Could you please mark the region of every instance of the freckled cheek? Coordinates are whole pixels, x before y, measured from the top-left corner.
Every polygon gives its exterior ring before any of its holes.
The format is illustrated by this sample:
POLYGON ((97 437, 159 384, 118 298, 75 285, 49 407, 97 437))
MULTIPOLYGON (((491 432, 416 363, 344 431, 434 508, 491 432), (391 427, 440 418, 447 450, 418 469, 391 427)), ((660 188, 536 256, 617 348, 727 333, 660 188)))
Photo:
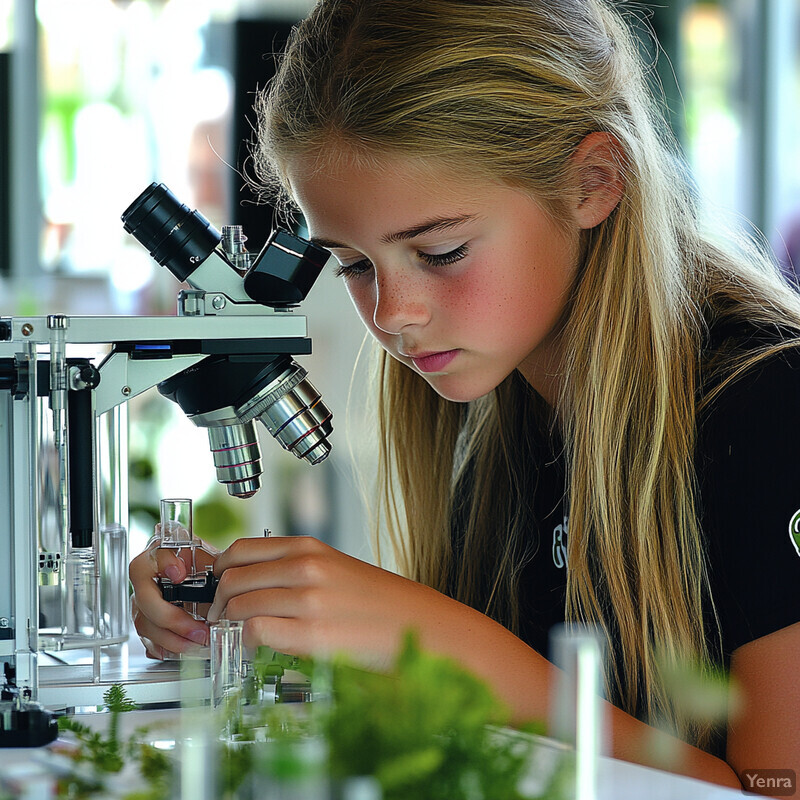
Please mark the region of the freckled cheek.
POLYGON ((500 271, 489 269, 477 269, 456 279, 450 278, 438 293, 439 304, 442 309, 457 314, 466 314, 476 321, 486 318, 496 318, 497 314, 520 302, 520 291, 530 294, 524 287, 516 286, 499 278, 495 279, 493 275, 499 275, 500 271))
POLYGON ((513 319, 519 324, 528 324, 525 320, 548 327, 560 313, 564 298, 563 276, 547 270, 538 269, 536 264, 526 265, 523 270, 503 269, 503 264, 512 264, 511 259, 501 263, 495 260, 448 282, 447 290, 438 292, 440 309, 450 315, 450 323, 455 330, 483 331, 487 335, 496 336, 502 332, 505 338, 513 339, 519 332, 518 325, 508 323, 513 319))
POLYGON ((481 287, 479 282, 464 279, 453 282, 449 282, 447 286, 437 293, 438 303, 440 311, 450 316, 454 321, 460 318, 466 318, 477 321, 491 314, 491 308, 487 306, 486 289, 481 287))

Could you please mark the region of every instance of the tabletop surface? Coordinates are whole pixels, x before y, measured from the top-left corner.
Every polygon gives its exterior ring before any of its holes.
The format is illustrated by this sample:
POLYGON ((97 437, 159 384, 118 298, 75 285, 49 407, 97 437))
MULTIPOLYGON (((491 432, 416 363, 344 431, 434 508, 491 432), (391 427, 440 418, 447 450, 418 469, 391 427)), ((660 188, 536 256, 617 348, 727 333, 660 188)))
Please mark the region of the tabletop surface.
MULTIPOLYGON (((601 756, 598 761, 596 800, 720 800, 742 797, 742 792, 643 766, 601 756)), ((149 739, 166 741, 180 729, 181 709, 166 709, 128 712, 121 715, 120 736, 130 736, 135 729, 145 726, 151 730, 149 739)), ((26 774, 30 776, 28 780, 35 780, 47 763, 49 748, 33 749, 18 748, 0 749, 0 781, 14 774, 19 776, 20 784, 25 784, 26 774)), ((549 767, 564 749, 562 744, 538 736, 529 771, 520 788, 531 792, 541 786, 541 776, 549 773, 549 767)), ((108 725, 108 714, 76 714, 81 722, 102 731, 108 725)), ((45 792, 17 796, 40 800, 52 796, 45 792)), ((580 800, 593 800, 583 796, 580 800)))

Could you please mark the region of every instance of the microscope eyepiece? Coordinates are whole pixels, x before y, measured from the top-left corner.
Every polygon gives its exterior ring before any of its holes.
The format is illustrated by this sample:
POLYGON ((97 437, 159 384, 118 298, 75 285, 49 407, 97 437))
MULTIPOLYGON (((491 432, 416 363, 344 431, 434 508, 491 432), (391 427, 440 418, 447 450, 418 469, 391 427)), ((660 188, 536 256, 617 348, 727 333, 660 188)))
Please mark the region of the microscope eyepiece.
POLYGON ((222 236, 200 212, 190 210, 188 206, 181 204, 164 184, 152 183, 122 214, 124 229, 138 240, 159 264, 168 268, 179 281, 184 281, 217 248, 222 236))

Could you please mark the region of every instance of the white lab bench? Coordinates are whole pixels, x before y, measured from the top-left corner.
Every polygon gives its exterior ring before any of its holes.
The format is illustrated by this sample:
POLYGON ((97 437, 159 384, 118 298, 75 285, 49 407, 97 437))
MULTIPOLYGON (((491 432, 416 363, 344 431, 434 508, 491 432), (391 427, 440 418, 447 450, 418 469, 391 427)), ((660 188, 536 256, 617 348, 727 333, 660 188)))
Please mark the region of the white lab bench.
MULTIPOLYGON (((725 788, 709 783, 602 756, 599 760, 597 800, 706 800, 731 800, 742 797, 742 792, 725 788)), ((121 715, 120 735, 125 737, 141 726, 149 727, 151 740, 168 740, 180 730, 180 709, 167 710, 133 711, 121 715)), ((528 774, 521 788, 536 789, 540 784, 540 775, 549 773, 549 768, 564 746, 549 739, 538 737, 528 774)), ((0 749, 0 774, 6 775, 11 768, 23 775, 27 765, 32 771, 42 759, 42 749, 0 749)), ((78 714, 78 720, 103 731, 108 723, 108 714, 78 714)), ((46 788, 32 787, 30 793, 18 795, 26 800, 43 800, 52 796, 46 788)), ((125 788, 129 792, 131 788, 129 783, 125 788)))
MULTIPOLYGON (((78 710, 77 720, 104 732, 108 723, 108 715, 103 713, 81 713, 80 709, 102 705, 102 694, 114 683, 123 683, 129 696, 139 704, 154 706, 151 710, 139 710, 125 713, 120 716, 120 735, 124 738, 143 726, 150 730, 149 739, 166 741, 180 737, 183 730, 180 708, 156 708, 160 704, 168 704, 187 699, 209 697, 210 683, 204 662, 193 661, 195 669, 204 673, 198 677, 181 677, 181 662, 164 662, 148 659, 138 636, 132 635, 128 643, 104 651, 100 683, 92 683, 92 654, 88 651, 62 651, 51 656, 52 663, 64 662, 45 670, 49 681, 75 680, 68 694, 70 707, 78 710)), ((599 760, 597 800, 721 800, 743 797, 741 792, 659 770, 601 756, 599 760)), ((535 790, 565 747, 556 741, 536 736, 536 745, 523 789, 535 790)), ((0 748, 0 777, 5 778, 11 769, 23 776, 27 769, 33 777, 46 755, 42 754, 49 749, 0 748)), ((18 795, 25 800, 45 800, 52 796, 46 785, 31 785, 29 793, 18 795)), ((59 702, 53 703, 47 683, 39 688, 42 702, 53 707, 63 706, 63 688, 58 693, 59 702)), ((296 675, 287 675, 288 680, 298 679, 296 675)))

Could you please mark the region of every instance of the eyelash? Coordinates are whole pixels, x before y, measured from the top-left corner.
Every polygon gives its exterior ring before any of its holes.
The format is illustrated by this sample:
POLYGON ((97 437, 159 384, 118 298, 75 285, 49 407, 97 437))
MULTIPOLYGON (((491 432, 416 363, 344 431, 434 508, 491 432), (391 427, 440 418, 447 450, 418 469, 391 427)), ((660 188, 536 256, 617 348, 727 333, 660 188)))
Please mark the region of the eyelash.
MULTIPOLYGON (((469 252, 468 244, 464 244, 451 251, 441 254, 431 254, 418 251, 416 255, 430 267, 440 267, 449 265, 457 262, 464 258, 469 252)), ((363 259, 352 264, 340 265, 335 271, 336 277, 355 278, 360 277, 371 269, 372 266, 367 259, 363 259)))

